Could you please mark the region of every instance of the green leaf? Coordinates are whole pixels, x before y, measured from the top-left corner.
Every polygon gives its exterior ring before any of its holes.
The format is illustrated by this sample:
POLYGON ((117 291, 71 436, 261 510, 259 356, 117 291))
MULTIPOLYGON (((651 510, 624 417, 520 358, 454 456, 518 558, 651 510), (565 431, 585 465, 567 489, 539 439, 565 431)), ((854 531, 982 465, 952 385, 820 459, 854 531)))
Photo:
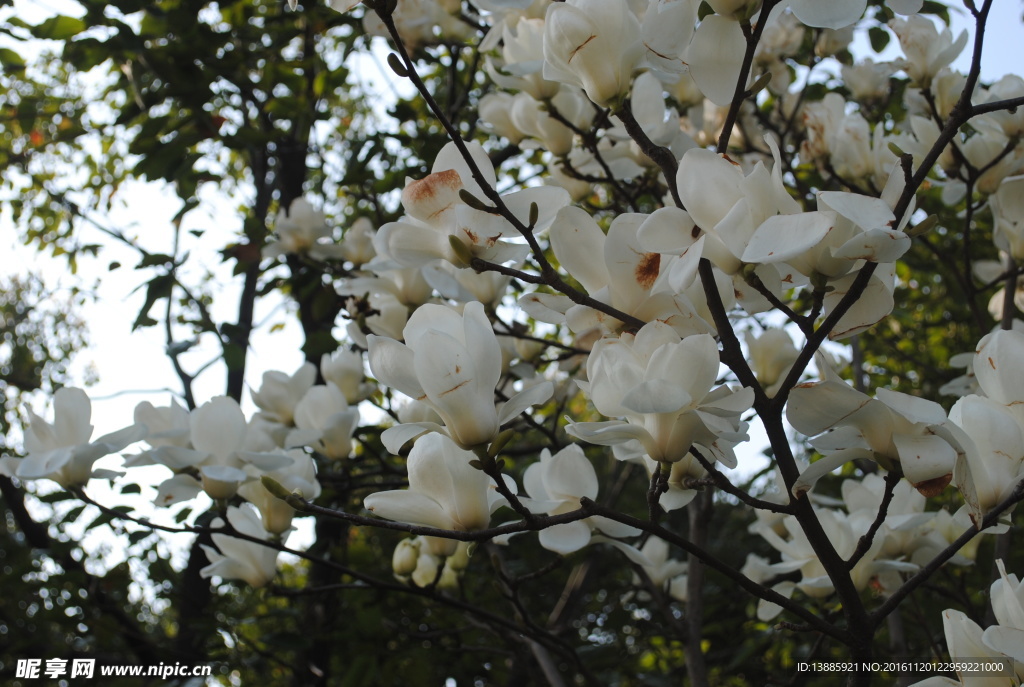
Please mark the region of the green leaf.
POLYGON ((888 31, 879 26, 873 26, 868 29, 869 40, 873 50, 879 53, 883 51, 890 41, 891 37, 888 31))
POLYGON ((24 70, 26 63, 20 54, 8 48, 0 48, 0 65, 6 71, 20 71, 24 70))
POLYGON ((50 18, 44 21, 40 24, 32 28, 32 33, 35 37, 40 39, 64 41, 69 39, 80 33, 86 29, 86 23, 81 19, 64 15, 60 15, 50 18))
POLYGON ((157 253, 151 253, 143 256, 135 269, 142 269, 148 267, 165 265, 169 263, 173 263, 173 258, 169 255, 157 253))
POLYGON ((156 321, 149 317, 149 311, 158 300, 169 297, 175 280, 173 276, 169 274, 158 275, 148 283, 145 302, 138 315, 132 327, 133 331, 141 327, 156 325, 156 321))

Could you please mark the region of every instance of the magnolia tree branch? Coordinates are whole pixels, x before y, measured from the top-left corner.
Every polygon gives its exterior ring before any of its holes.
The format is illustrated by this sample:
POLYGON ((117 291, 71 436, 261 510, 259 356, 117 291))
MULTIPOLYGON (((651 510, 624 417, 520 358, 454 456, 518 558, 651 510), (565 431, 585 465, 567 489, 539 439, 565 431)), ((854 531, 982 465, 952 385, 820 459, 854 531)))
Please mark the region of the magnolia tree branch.
POLYGON ((763 33, 769 15, 779 0, 765 0, 761 6, 758 22, 751 32, 749 22, 743 25, 746 36, 747 44, 733 96, 716 148, 721 155, 726 153, 732 132, 733 127, 737 120, 742 103, 752 94, 747 92, 746 87, 758 43, 763 33))

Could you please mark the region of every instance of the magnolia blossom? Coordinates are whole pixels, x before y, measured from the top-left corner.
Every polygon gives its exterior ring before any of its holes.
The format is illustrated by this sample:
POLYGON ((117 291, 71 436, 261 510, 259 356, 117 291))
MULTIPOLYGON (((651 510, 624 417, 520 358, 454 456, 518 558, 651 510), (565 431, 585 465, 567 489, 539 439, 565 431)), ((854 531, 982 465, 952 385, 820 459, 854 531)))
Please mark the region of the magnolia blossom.
POLYGON ((514 396, 497 412, 494 402, 494 390, 500 378, 502 361, 501 349, 482 305, 476 301, 466 305, 462 315, 445 306, 430 304, 420 307, 410 318, 404 330, 404 344, 388 337, 368 336, 369 361, 372 372, 379 381, 431 406, 443 420, 444 427, 428 422, 394 426, 381 436, 388 450, 396 454, 406 442, 425 432, 436 431, 450 437, 461 447, 469 448, 490 442, 498 432, 500 427, 530 406, 547 400, 554 390, 550 382, 531 387, 514 396))
POLYGON ((350 404, 355 404, 371 395, 375 389, 374 385, 365 381, 364 358, 361 351, 344 348, 340 348, 332 353, 326 353, 321 357, 320 370, 324 380, 335 385, 344 395, 346 400, 350 404))
POLYGON ((624 334, 615 339, 607 338, 596 343, 587 363, 588 382, 576 382, 587 392, 598 411, 609 417, 624 417, 626 421, 588 422, 570 422, 566 429, 568 433, 591 443, 610 446, 633 440, 640 442, 651 459, 670 463, 682 460, 694 445, 700 447, 708 460, 719 460, 729 467, 736 466, 732 443, 747 440, 746 423, 739 421, 739 415, 753 404, 754 392, 748 388, 733 390, 724 385, 713 389, 718 372, 719 348, 711 335, 695 335, 682 339, 666 324, 657 321, 646 324, 636 335, 624 334))
MULTIPOLYGON (((505 238, 519 236, 515 227, 501 215, 471 207, 464 202, 459 192, 466 191, 481 202, 487 202, 487 196, 456 145, 449 142, 435 158, 431 174, 420 180, 408 180, 402 195, 402 204, 407 214, 401 221, 386 224, 378 230, 375 241, 378 257, 393 260, 398 266, 419 267, 436 260, 445 260, 459 267, 468 267, 465 256, 453 247, 453 241, 459 242, 471 256, 499 263, 522 258, 528 251, 526 244, 510 242, 505 238)), ((523 226, 529 223, 532 204, 540 208, 534 231, 542 231, 547 228, 557 210, 569 202, 568 194, 562 189, 545 185, 503 195, 502 202, 523 226)), ((466 147, 486 187, 495 188, 497 181, 493 167, 486 153, 478 143, 468 142, 466 147)))
POLYGON ((645 56, 639 21, 626 3, 619 0, 567 0, 549 6, 545 19, 543 78, 581 87, 593 102, 602 106, 612 106, 629 92, 632 74, 645 56))
POLYGON ((0 461, 0 474, 26 479, 49 478, 66 488, 85 485, 92 477, 109 478, 118 474, 105 470, 93 470, 93 465, 99 458, 121 450, 130 444, 143 439, 147 432, 146 426, 139 423, 90 441, 93 430, 91 423, 91 403, 85 392, 78 388, 64 387, 54 394, 54 420, 51 424, 28 409, 29 423, 24 439, 27 455, 21 460, 6 455, 0 461))
POLYGON ((965 614, 952 608, 943 611, 943 627, 949 655, 952 661, 997 661, 1009 666, 1012 672, 1004 675, 982 676, 960 673, 960 680, 936 676, 916 683, 911 687, 949 687, 979 685, 1019 685, 1024 679, 1024 586, 1015 575, 1006 573, 1004 560, 996 560, 1000 577, 991 584, 989 595, 991 604, 997 623, 987 628, 983 629, 965 614))
POLYGON ((244 468, 248 465, 261 470, 271 470, 290 464, 292 459, 283 454, 252 451, 253 448, 263 448, 260 433, 250 433, 243 413, 235 400, 225 396, 213 398, 189 414, 189 446, 179 444, 162 446, 148 452, 152 460, 172 469, 177 474, 160 486, 157 503, 167 505, 191 498, 202 488, 212 499, 227 499, 234 495, 241 484, 254 478, 244 468))
MULTIPOLYGON (((205 578, 216 576, 225 579, 240 579, 254 587, 262 587, 269 583, 276 574, 277 549, 225 534, 213 534, 212 539, 216 548, 200 544, 211 563, 200 570, 200 575, 205 578)), ((233 529, 239 533, 265 541, 270 540, 270 534, 265 530, 255 509, 248 507, 229 506, 227 510, 227 519, 233 529)), ((211 524, 215 528, 224 526, 224 521, 217 517, 211 524)))
POLYGON ((292 376, 279 371, 268 371, 263 374, 262 383, 259 389, 252 392, 252 401, 262 410, 261 415, 271 422, 289 426, 293 425, 295 408, 298 403, 313 385, 316 379, 316 366, 306 361, 292 376))
POLYGON ((558 80, 551 80, 542 74, 544 63, 544 43, 545 21, 539 18, 519 17, 516 21, 503 23, 501 30, 502 43, 500 60, 489 57, 485 64, 488 74, 497 85, 503 88, 524 93, 538 101, 546 100, 554 96, 559 90, 558 80))
MULTIPOLYGON (((641 566, 653 585, 666 591, 673 598, 684 603, 687 599, 687 576, 688 564, 683 561, 669 558, 669 546, 667 542, 652 535, 640 549, 640 553, 650 562, 641 566)), ((639 580, 634 576, 634 584, 639 584, 639 580)))
MULTIPOLYGON (((493 480, 483 472, 470 465, 475 455, 458 447, 449 438, 436 434, 430 434, 417 441, 410 452, 407 461, 409 489, 373 493, 364 500, 364 507, 385 519, 447 530, 470 531, 485 529, 490 521, 491 514, 506 501, 493 490, 493 480)), ((431 537, 431 552, 437 555, 452 555, 457 547, 457 541, 431 537)))
MULTIPOLYGON (((641 247, 639 231, 649 217, 636 213, 626 213, 615 218, 606 235, 591 216, 581 208, 570 206, 559 210, 550 232, 552 248, 562 267, 580 283, 592 297, 643 320, 658 320, 669 324, 681 335, 713 332, 712 317, 701 317, 700 304, 704 292, 673 293, 675 267, 666 264, 663 268, 662 254, 641 247), (696 304, 687 293, 693 293, 696 304)), ((531 293, 519 300, 520 306, 535 319, 547 322, 565 322, 572 331, 580 335, 596 328, 607 334, 619 331, 623 325, 619 320, 585 305, 579 304, 560 294, 531 293)), ((688 285, 685 273, 677 284, 683 292, 688 285)))
POLYGON ((965 462, 957 475, 957 486, 971 510, 973 519, 980 525, 982 516, 1009 496, 1024 475, 1024 430, 1011 410, 994 400, 976 395, 970 395, 959 399, 950 412, 950 421, 964 430, 959 437, 965 452, 965 462))
POLYGON ((344 253, 342 246, 331 241, 332 230, 327 224, 324 213, 314 209, 310 203, 302 198, 295 198, 287 211, 279 211, 275 223, 275 231, 278 237, 278 241, 269 241, 263 248, 262 255, 266 258, 278 257, 283 254, 304 254, 319 260, 337 259, 343 257, 344 253))
MULTIPOLYGON (((750 527, 750 531, 761 536, 781 554, 781 562, 772 564, 760 557, 750 555, 743 569, 744 574, 761 584, 781 574, 798 571, 802 574, 799 582, 784 581, 773 586, 774 590, 789 598, 796 588, 811 597, 822 598, 834 593, 833 583, 795 517, 790 515, 781 518, 776 528, 761 518, 750 527)), ((816 508, 815 513, 830 543, 842 559, 850 559, 862 537, 867 533, 871 520, 855 518, 838 509, 816 508)), ((864 589, 874 577, 887 571, 910 572, 917 570, 917 566, 903 561, 887 560, 882 557, 883 537, 875 535, 869 548, 849 572, 856 589, 864 589)), ((763 600, 759 605, 758 618, 769 621, 781 611, 781 607, 763 600)))
MULTIPOLYGON (((522 499, 523 503, 533 512, 558 515, 580 509, 580 498, 596 499, 598 492, 598 482, 595 470, 579 445, 571 444, 553 455, 546 448, 542 451, 539 462, 530 465, 523 476, 524 486, 530 498, 522 499)), ((641 533, 637 529, 600 516, 592 516, 578 521, 556 525, 542 529, 539 534, 540 543, 544 548, 564 555, 579 550, 590 543, 593 529, 597 529, 612 537, 624 537, 635 536, 641 533)))
POLYGON ((968 39, 966 31, 962 31, 955 41, 950 30, 945 27, 940 35, 932 21, 919 15, 913 15, 906 18, 895 18, 889 24, 896 34, 907 58, 899 64, 915 84, 922 87, 929 86, 933 77, 944 67, 952 63, 964 48, 968 39))
POLYGON ((344 233, 340 247, 341 257, 357 268, 365 263, 369 262, 375 257, 376 253, 373 242, 376 232, 370 220, 365 217, 358 217, 344 233))
POLYGON ((890 89, 890 80, 896 68, 891 62, 884 62, 876 63, 870 58, 865 58, 852 65, 842 65, 841 70, 843 80, 854 99, 860 102, 874 102, 884 99, 890 89))
MULTIPOLYGON (((247 466, 247 471, 256 476, 266 475, 274 480, 288 491, 298 493, 307 500, 314 500, 321 494, 321 487, 316 478, 315 465, 311 456, 297 450, 293 450, 288 453, 293 462, 278 469, 262 473, 252 466, 247 466)), ((266 530, 271 534, 280 535, 289 531, 295 511, 287 502, 269 492, 259 479, 242 484, 238 490, 239 495, 258 509, 266 530)))
POLYGON ((984 514, 1007 497, 1024 475, 1024 414, 1022 410, 1024 374, 1019 366, 1024 352, 1024 333, 1010 330, 1000 330, 983 338, 978 347, 973 367, 979 387, 987 397, 971 395, 960 399, 950 412, 950 420, 964 430, 959 436, 965 451, 964 460, 958 465, 957 484, 971 512, 971 519, 979 526, 984 514))
POLYGON ((295 408, 294 419, 296 429, 288 433, 285 442, 286 447, 310 446, 319 453, 329 459, 342 459, 348 457, 352 449, 352 436, 359 421, 359 408, 350 408, 343 393, 333 382, 326 385, 312 386, 295 408))
POLYGON ((941 406, 934 402, 885 389, 877 389, 875 400, 854 389, 838 378, 829 378, 825 381, 799 385, 790 393, 786 416, 792 426, 812 439, 810 444, 826 455, 803 472, 793 488, 794 496, 801 497, 824 475, 851 460, 862 458, 879 462, 887 470, 899 464, 905 476, 925 496, 937 495, 952 481, 955 463, 964 451, 941 406))
POLYGON ((775 395, 800 353, 788 333, 782 329, 767 329, 755 337, 750 329, 745 332, 745 339, 748 349, 750 365, 758 381, 765 389, 766 394, 771 397, 775 395))
POLYGON ((1024 176, 1016 176, 1003 179, 995 193, 990 196, 990 207, 995 223, 993 240, 997 247, 1009 254, 1015 260, 1024 260, 1024 176))
POLYGON ((448 556, 437 555, 431 552, 433 547, 430 541, 437 538, 421 536, 400 541, 393 554, 392 565, 396 579, 405 583, 411 583, 418 587, 428 587, 436 584, 436 588, 442 590, 458 590, 460 575, 469 562, 469 542, 459 542, 454 553, 448 556))

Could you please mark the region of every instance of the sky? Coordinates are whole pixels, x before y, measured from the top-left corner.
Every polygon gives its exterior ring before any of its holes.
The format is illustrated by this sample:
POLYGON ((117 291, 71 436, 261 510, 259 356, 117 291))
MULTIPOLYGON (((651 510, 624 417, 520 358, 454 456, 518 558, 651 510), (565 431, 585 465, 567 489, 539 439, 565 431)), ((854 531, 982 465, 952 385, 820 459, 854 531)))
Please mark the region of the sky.
MULTIPOLYGON (((89 287, 99 278, 95 303, 88 305, 82 313, 89 326, 90 347, 77 358, 73 372, 84 380, 87 369, 95 370, 99 382, 87 390, 93 401, 93 422, 99 435, 131 424, 134 405, 146 399, 157 405, 167 405, 179 385, 164 351, 165 341, 160 327, 131 332, 131 324, 143 301, 145 273, 132 269, 138 258, 134 251, 110 242, 83 223, 83 242, 100 242, 108 246, 97 259, 82 259, 80 276, 70 275, 61 263, 36 254, 33 249, 18 245, 7 267, 42 269, 50 286, 59 291, 76 285, 89 287), (107 269, 111 262, 120 262, 122 267, 112 272, 107 269)), ((120 190, 116 210, 98 220, 138 239, 151 252, 166 252, 170 250, 171 221, 180 204, 170 189, 163 184, 132 182, 120 190)), ((231 200, 218 196, 214 187, 206 185, 199 208, 188 215, 184 227, 208 231, 194 246, 203 268, 219 276, 220 287, 214 313, 219 322, 232 317, 238 293, 238 282, 230 276, 231 264, 223 264, 209 246, 221 247, 237 234, 241 221, 231 200)), ((279 303, 261 303, 256 319, 261 325, 254 335, 246 383, 256 388, 264 371, 272 369, 293 373, 302 362, 300 332, 288 308, 279 303)), ((1020 22, 1024 4, 1021 0, 995 0, 982 61, 982 81, 992 81, 1023 67, 1019 47, 1024 44, 1024 25, 1020 22)), ((56 12, 72 12, 64 0, 41 2, 15 0, 14 13, 34 22, 56 12)), ((224 390, 224 366, 215 363, 196 383, 196 400, 201 403, 224 390)), ((182 360, 193 369, 217 357, 217 344, 209 335, 182 360)), ((394 80, 393 74, 375 66, 381 61, 370 61, 370 69, 356 70, 367 79, 394 80)), ((953 11, 953 35, 967 28, 973 36, 973 27, 962 12, 953 11)), ((0 236, 15 236, 9 217, 0 217, 0 236)), ((961 70, 968 68, 970 46, 952 66, 961 70)), ((46 399, 38 398, 34 410, 50 418, 46 399)), ((890 59, 900 55, 895 39, 881 59, 890 59)), ((102 497, 102 484, 94 480, 89 489, 102 497)), ((242 405, 250 413, 254 408, 247 394, 242 405)), ((112 456, 105 467, 116 467, 121 460, 112 456)), ((157 481, 167 475, 159 467, 153 474, 157 481)), ((862 36, 857 44, 865 51, 866 41, 862 36)))

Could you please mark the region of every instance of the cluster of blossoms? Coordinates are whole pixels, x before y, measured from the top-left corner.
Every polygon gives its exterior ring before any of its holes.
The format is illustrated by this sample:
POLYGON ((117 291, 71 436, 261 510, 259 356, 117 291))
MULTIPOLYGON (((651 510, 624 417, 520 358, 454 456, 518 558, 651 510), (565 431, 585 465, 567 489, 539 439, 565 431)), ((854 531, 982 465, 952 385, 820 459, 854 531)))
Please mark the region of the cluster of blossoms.
MULTIPOLYGON (((969 363, 974 375, 948 413, 938 403, 882 388, 869 395, 846 382, 821 355, 818 380, 800 382, 809 358, 783 327, 749 327, 743 350, 731 322, 775 311, 785 313, 809 341, 819 317, 830 318, 829 338, 842 341, 873 326, 894 310, 898 260, 911 248, 914 202, 906 184, 941 136, 966 79, 948 68, 966 44, 919 15, 921 1, 889 0, 904 58, 890 63, 861 62, 842 68, 854 104, 835 93, 808 104, 793 102, 786 59, 799 50, 808 29, 819 29, 818 52, 832 55, 847 47, 866 0, 800 0, 762 5, 759 0, 711 0, 703 18, 697 0, 493 0, 477 3, 490 27, 481 44, 495 89, 479 106, 493 133, 541 156, 554 171, 539 185, 501 194, 492 160, 480 143, 455 141, 442 148, 424 178, 408 179, 401 193, 402 216, 376 229, 362 218, 335 241, 324 216, 301 198, 280 214, 264 259, 293 255, 346 266, 337 287, 349 314, 350 347, 324 359, 319 370, 307 362, 293 375, 269 372, 251 399, 260 410, 247 420, 236 400, 218 397, 192 410, 139 404, 133 426, 90 442, 88 401, 80 390, 58 392, 54 424, 32 415, 25 459, 4 457, 0 470, 23 479, 49 478, 68 488, 111 475, 91 469, 95 460, 143 439, 150 448, 127 458, 126 467, 159 464, 174 473, 157 489, 159 505, 179 504, 204 492, 221 505, 231 528, 249 539, 216 534, 205 573, 264 585, 273 577, 277 551, 258 543, 287 537, 294 511, 266 482, 313 501, 321 493, 316 471, 351 456, 361 403, 383 387, 407 397, 379 438, 389 455, 405 457, 408 487, 369 494, 365 510, 390 521, 462 534, 487 530, 497 509, 508 506, 527 522, 570 515, 599 498, 598 472, 580 443, 536 450, 540 458, 520 471, 523 494, 499 457, 516 431, 588 402, 600 419, 568 418, 564 434, 643 467, 651 477, 652 511, 682 509, 721 469, 737 468, 737 446, 748 440, 752 411, 777 408, 817 455, 776 497, 786 514, 760 512, 752 528, 782 559, 748 558, 742 575, 785 596, 827 597, 837 588, 795 505, 805 500, 858 591, 872 584, 888 595, 933 558, 1012 495, 1024 474, 1024 333, 1001 329, 981 339, 969 363), (759 137, 751 100, 738 109, 739 124, 722 115, 739 91, 767 87, 788 121, 805 132, 801 145, 785 151, 772 133, 759 137), (593 179, 611 184, 647 178, 664 206, 614 214, 594 213, 593 179), (899 71, 909 78, 907 121, 871 125, 866 115, 899 71), (878 473, 842 482, 842 501, 814 493, 822 478, 853 460, 906 479, 893 486, 878 473), (851 191, 812 189, 800 201, 791 181, 797 164, 827 172, 851 191), (734 125, 753 151, 737 159, 705 147, 734 125), (953 487, 963 496, 962 511, 926 510, 926 500, 953 487), (762 37, 747 81, 740 74, 752 19, 762 37), (511 303, 507 295, 515 277, 537 286, 511 303), (543 359, 548 343, 573 355, 543 359), (731 345, 747 359, 728 359, 731 345), (238 496, 252 506, 226 505, 238 496)), ((977 193, 989 196, 995 246, 1010 261, 1024 260, 1023 114, 998 110, 974 118, 937 160, 943 196, 950 204, 977 193)), ((540 546, 565 556, 601 541, 619 549, 658 588, 685 601, 688 568, 670 557, 666 542, 612 518, 583 514, 538 529, 540 546)), ((411 585, 454 589, 469 563, 472 546, 433 533, 404 540, 393 553, 393 572, 411 585)), ((470 35, 457 2, 403 1, 385 20, 365 12, 371 34, 395 30, 408 47, 470 35)), ((1013 610, 984 632, 948 611, 946 633, 954 655, 965 642, 1005 656, 1021 656, 1021 617, 1013 610)), ((1011 76, 971 94, 976 104, 1024 96, 1024 80, 1011 76)), ((992 592, 1020 611, 1020 584, 1006 573, 992 592)), ((783 608, 763 599, 757 615, 770 620, 783 608)), ((974 550, 965 547, 953 562, 970 564, 974 550)))

